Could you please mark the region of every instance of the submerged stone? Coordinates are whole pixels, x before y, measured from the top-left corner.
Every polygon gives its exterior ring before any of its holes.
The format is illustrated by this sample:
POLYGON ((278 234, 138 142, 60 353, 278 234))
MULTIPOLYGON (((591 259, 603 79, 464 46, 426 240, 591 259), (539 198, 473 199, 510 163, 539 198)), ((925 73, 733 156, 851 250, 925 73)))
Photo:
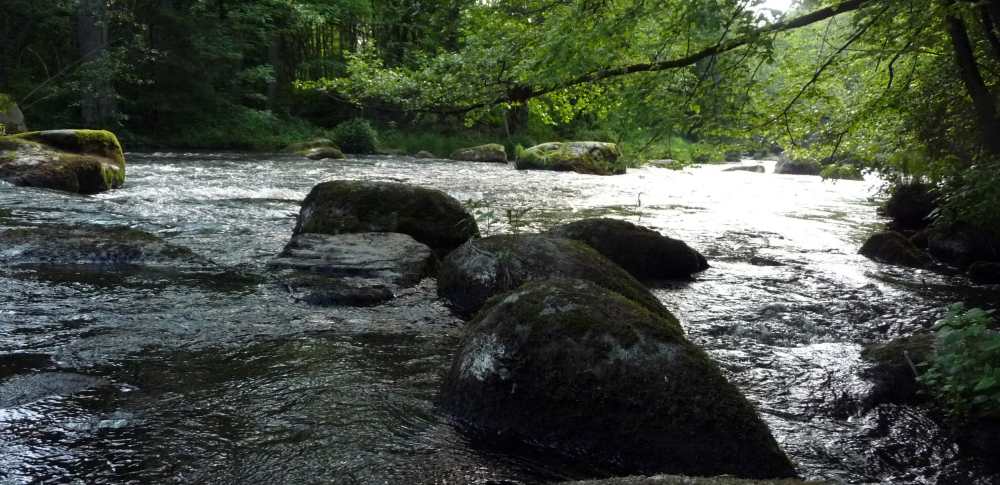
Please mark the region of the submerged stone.
POLYGON ((533 282, 491 300, 469 325, 440 391, 443 405, 463 426, 484 436, 536 446, 624 473, 676 473, 702 475, 731 474, 746 477, 792 477, 796 472, 751 404, 723 377, 715 363, 703 351, 686 340, 676 319, 671 314, 655 314, 618 294, 586 281, 556 279, 533 282))
POLYGON ((659 301, 643 285, 627 272, 584 243, 568 239, 536 234, 500 235, 470 241, 449 254, 442 263, 438 273, 438 294, 446 299, 458 313, 467 316, 477 311, 490 297, 516 288, 529 281, 558 277, 585 279, 631 299, 654 313, 663 314, 668 313, 659 301))
POLYGON ((406 234, 438 251, 447 251, 480 234, 475 220, 456 199, 438 190, 398 183, 338 180, 318 184, 309 193, 302 205, 293 234, 307 233, 334 234, 376 232, 393 232, 406 234))
POLYGON ((639 279, 664 279, 688 277, 709 267, 705 257, 682 241, 663 236, 656 231, 621 220, 604 218, 581 220, 555 227, 548 232, 554 236, 581 241, 585 243, 639 279))
POLYGON ((156 236, 141 230, 123 227, 110 227, 91 225, 53 225, 0 228, 0 263, 7 265, 138 265, 154 267, 183 268, 196 269, 215 267, 212 262, 184 247, 169 243, 156 236))
POLYGON ((888 264, 915 267, 924 266, 929 261, 928 257, 907 238, 901 234, 890 230, 872 235, 864 244, 859 253, 871 259, 888 264))
POLYGON ((45 188, 85 194, 92 194, 120 187, 125 181, 125 161, 121 146, 114 134, 100 130, 55 130, 25 133, 0 138, 0 178, 16 185, 45 188))
POLYGON ((461 161, 500 163, 507 163, 507 154, 504 146, 499 144, 494 143, 459 149, 453 152, 450 157, 451 159, 461 161))
POLYGON ((431 249, 405 234, 391 233, 367 233, 332 235, 305 233, 295 235, 282 252, 268 264, 269 268, 277 272, 281 280, 295 295, 309 303, 323 305, 370 306, 392 299, 397 290, 414 286, 432 270, 434 258, 431 249))
POLYGON ((611 143, 582 141, 584 142, 553 142, 541 144, 529 148, 519 155, 515 167, 520 170, 527 170, 531 169, 561 171, 571 171, 583 174, 606 175, 625 174, 627 165, 619 161, 621 153, 617 146, 611 143))

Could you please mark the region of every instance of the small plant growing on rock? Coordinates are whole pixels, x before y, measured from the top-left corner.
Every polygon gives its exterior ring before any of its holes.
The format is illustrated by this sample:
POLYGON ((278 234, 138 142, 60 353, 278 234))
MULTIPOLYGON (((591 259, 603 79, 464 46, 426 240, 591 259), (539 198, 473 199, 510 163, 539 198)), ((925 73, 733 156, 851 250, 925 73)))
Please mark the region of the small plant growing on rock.
POLYGON ((1000 332, 993 329, 993 319, 990 312, 977 308, 967 310, 960 304, 950 307, 947 314, 936 326, 936 350, 929 367, 919 378, 930 390, 940 402, 948 407, 949 412, 958 417, 981 416, 1000 416, 1000 332))

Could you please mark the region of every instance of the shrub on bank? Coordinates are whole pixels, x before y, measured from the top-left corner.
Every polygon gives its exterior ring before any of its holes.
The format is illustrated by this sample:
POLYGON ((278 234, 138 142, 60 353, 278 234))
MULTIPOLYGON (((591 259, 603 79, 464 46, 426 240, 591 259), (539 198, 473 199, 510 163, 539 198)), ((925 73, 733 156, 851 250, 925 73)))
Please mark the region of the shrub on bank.
POLYGON ((967 310, 960 304, 950 308, 946 316, 936 326, 935 352, 928 367, 922 374, 919 379, 951 414, 959 417, 982 416, 1000 417, 1000 333, 995 328, 991 313, 978 308, 967 310))
POLYGON ((378 145, 378 136, 377 132, 367 120, 356 118, 339 124, 334 130, 333 140, 344 152, 355 154, 368 154, 375 153, 378 145))

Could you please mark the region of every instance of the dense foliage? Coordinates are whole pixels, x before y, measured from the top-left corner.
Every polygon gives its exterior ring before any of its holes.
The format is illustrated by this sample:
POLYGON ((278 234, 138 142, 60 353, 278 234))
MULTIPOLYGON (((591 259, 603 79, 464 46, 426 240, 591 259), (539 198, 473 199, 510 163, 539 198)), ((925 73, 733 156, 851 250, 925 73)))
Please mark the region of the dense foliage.
POLYGON ((950 411, 959 416, 982 415, 1000 416, 1000 334, 993 325, 992 314, 977 308, 966 310, 960 304, 950 308, 946 316, 936 327, 936 350, 929 367, 919 378, 950 411))
MULTIPOLYGON (((435 2, 385 0, 9 0, 0 17, 0 90, 19 102, 33 127, 84 125, 118 129, 127 140, 147 143, 260 148, 324 133, 308 123, 328 129, 353 118, 368 118, 392 134, 384 139, 415 144, 424 133, 517 145, 571 138, 621 143, 626 159, 672 158, 689 161, 720 161, 728 150, 767 152, 781 146, 793 156, 839 163, 827 173, 841 176, 864 166, 894 181, 924 181, 940 187, 945 203, 941 215, 1000 228, 1000 121, 997 98, 1000 81, 1000 0, 801 0, 793 11, 781 13, 760 9, 761 0, 446 0, 435 2)), ((429 145, 443 151, 456 143, 437 141, 429 145)))

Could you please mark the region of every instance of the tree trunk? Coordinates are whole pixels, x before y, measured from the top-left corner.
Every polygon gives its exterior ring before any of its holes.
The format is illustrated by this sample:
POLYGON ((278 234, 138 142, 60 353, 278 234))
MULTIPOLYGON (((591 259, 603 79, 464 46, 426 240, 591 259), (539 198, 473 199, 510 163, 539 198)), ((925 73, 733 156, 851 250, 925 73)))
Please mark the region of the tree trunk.
POLYGON ((994 98, 983 80, 964 21, 953 14, 948 14, 945 19, 948 32, 951 39, 960 76, 967 91, 972 100, 977 120, 977 124, 984 147, 994 154, 1000 154, 1000 117, 998 119, 994 98))
POLYGON ((80 53, 89 74, 89 86, 85 86, 81 98, 81 113, 83 123, 89 127, 111 127, 114 122, 116 110, 115 95, 111 81, 112 75, 107 58, 107 51, 109 35, 107 14, 104 0, 79 0, 77 30, 80 53))

